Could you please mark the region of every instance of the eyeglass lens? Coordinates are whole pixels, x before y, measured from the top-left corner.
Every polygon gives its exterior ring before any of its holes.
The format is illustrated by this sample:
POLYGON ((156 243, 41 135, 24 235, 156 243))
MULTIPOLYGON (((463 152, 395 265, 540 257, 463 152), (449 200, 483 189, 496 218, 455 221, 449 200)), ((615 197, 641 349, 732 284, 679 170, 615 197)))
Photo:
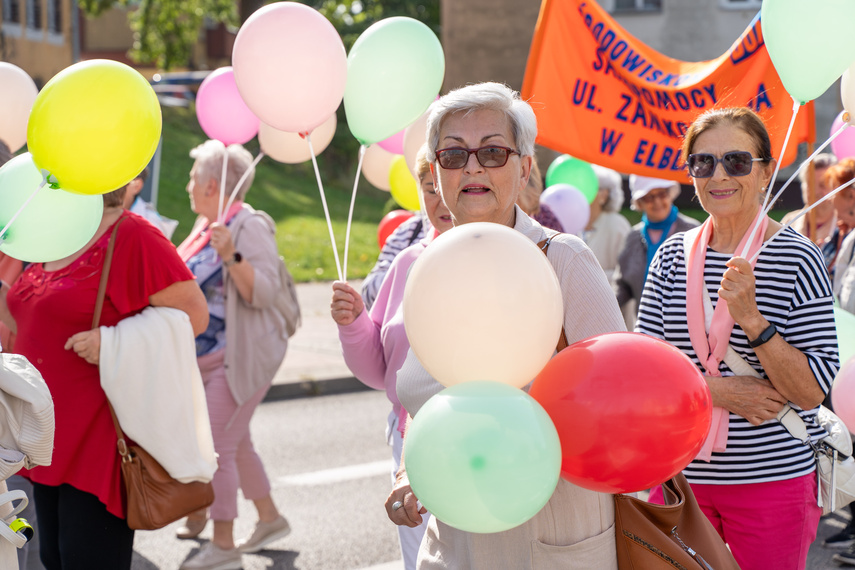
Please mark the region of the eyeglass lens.
POLYGON ((696 178, 707 178, 712 176, 718 163, 721 162, 726 172, 731 176, 744 176, 750 174, 753 164, 754 159, 750 153, 745 151, 726 152, 720 160, 713 155, 705 153, 693 154, 688 157, 688 163, 690 175, 696 178))
POLYGON ((459 148, 443 149, 438 152, 438 159, 442 167, 448 169, 457 169, 462 168, 466 165, 470 154, 474 153, 480 165, 487 168, 491 168, 504 166, 507 162, 512 151, 508 148, 496 146, 488 146, 475 149, 467 149, 459 148))

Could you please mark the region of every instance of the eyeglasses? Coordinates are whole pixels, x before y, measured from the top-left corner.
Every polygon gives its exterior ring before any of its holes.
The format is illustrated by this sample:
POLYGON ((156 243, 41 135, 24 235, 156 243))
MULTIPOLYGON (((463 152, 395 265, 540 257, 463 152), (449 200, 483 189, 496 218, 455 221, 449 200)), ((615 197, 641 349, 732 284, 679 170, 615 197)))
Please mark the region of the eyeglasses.
POLYGON ((687 158, 686 162, 690 176, 697 178, 707 178, 712 177, 716 168, 718 163, 722 164, 727 174, 731 176, 745 176, 751 173, 753 162, 760 161, 766 161, 767 159, 752 157, 751 153, 746 151, 733 151, 725 153, 721 159, 711 154, 706 153, 690 154, 687 158))
POLYGON ((447 169, 462 169, 467 163, 471 154, 475 154, 477 160, 480 165, 486 168, 496 168, 504 166, 507 162, 512 154, 520 154, 519 152, 507 147, 499 146, 487 146, 474 149, 457 148, 445 148, 436 151, 437 160, 442 168, 447 169))
POLYGON ((638 198, 638 201, 644 203, 651 203, 656 200, 665 200, 670 199, 671 195, 670 190, 664 190, 657 192, 651 192, 642 197, 638 198))

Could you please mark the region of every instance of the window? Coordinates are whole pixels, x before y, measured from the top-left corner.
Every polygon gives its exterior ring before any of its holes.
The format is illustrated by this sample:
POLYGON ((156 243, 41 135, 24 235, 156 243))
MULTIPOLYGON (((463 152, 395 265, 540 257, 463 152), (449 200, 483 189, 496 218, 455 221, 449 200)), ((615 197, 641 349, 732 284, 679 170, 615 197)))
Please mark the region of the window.
POLYGON ((13 24, 21 24, 20 11, 20 0, 3 0, 2 6, 3 8, 3 22, 13 24))
POLYGON ((50 34, 62 34, 62 4, 61 0, 47 0, 47 29, 50 34))
POLYGON ((721 7, 725 9, 752 9, 750 10, 760 9, 763 0, 720 0, 721 7))
POLYGON ((27 0, 27 13, 26 15, 27 27, 34 30, 41 30, 43 21, 42 6, 40 0, 27 0))
POLYGON ((644 11, 660 11, 662 7, 662 0, 614 0, 614 11, 617 12, 644 11))

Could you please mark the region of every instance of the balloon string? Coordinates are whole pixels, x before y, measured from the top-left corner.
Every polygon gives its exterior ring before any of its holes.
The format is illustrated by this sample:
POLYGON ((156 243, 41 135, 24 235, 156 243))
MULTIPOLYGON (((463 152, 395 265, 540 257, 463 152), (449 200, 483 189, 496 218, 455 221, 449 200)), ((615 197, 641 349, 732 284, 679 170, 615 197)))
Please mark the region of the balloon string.
POLYGON ((313 165, 325 215, 329 231, 333 251, 339 280, 343 281, 344 279, 338 254, 337 248, 330 216, 321 179, 310 135, 308 133, 305 138, 308 142, 313 165))
MULTIPOLYGON (((789 126, 779 155, 779 159, 776 163, 772 178, 768 186, 769 190, 766 195, 761 209, 765 212, 768 204, 772 189, 778 173, 783 155, 789 141, 800 106, 799 102, 793 99, 793 112, 789 126)), ((754 224, 740 256, 744 258, 747 254, 750 246, 758 229, 760 220, 759 217, 757 223, 754 224)))
POLYGON ((27 199, 18 210, 0 231, 0 241, 2 241, 8 229, 20 214, 27 206, 41 189, 48 183, 48 174, 44 171, 42 171, 43 175, 42 181, 32 194, 27 199))
POLYGON ((344 278, 346 281, 349 242, 351 231, 352 218, 353 214, 359 178, 361 172, 363 161, 367 147, 364 144, 360 145, 358 165, 355 178, 349 210, 346 229, 344 256, 344 278))
POLYGON ((219 188, 219 195, 218 212, 217 221, 222 224, 223 218, 223 211, 225 192, 225 188, 228 160, 228 146, 225 150, 223 165, 221 176, 221 180, 219 188))
POLYGON ((853 179, 843 184, 813 204, 802 210, 799 214, 795 216, 779 230, 763 243, 756 253, 751 257, 750 261, 752 262, 757 258, 764 247, 771 242, 780 234, 799 219, 824 202, 834 197, 838 193, 844 189, 855 183, 855 177, 853 179))
POLYGON ((848 123, 844 123, 844 125, 819 147, 814 151, 812 155, 806 159, 790 177, 770 201, 768 206, 764 211, 764 215, 768 214, 779 197, 788 186, 810 162, 843 132, 849 125, 848 123))
POLYGON ((265 155, 263 151, 260 151, 249 167, 244 172, 231 193, 229 198, 223 211, 227 214, 229 212, 231 207, 235 200, 241 186, 258 163, 265 155))

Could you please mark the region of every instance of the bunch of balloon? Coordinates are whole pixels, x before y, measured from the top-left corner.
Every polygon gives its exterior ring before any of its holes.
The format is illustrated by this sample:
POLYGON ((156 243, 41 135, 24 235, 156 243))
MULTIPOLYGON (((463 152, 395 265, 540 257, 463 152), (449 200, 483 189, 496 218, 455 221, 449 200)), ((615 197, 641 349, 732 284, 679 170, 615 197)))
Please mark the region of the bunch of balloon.
POLYGON ((209 74, 199 87, 195 103, 197 119, 202 129, 209 138, 219 140, 227 146, 231 144, 244 144, 256 136, 259 130, 259 120, 246 104, 242 98, 236 84, 232 67, 222 67, 209 74))
POLYGON ((469 532, 499 532, 520 525, 538 513, 552 495, 559 480, 560 446, 554 425, 540 405, 519 388, 529 383, 553 354, 563 323, 563 303, 557 277, 543 253, 523 235, 500 224, 472 223, 451 229, 438 237, 413 265, 405 288, 403 306, 405 327, 412 349, 427 371, 447 388, 435 395, 416 413, 407 433, 406 452, 407 473, 415 495, 438 520, 469 532))
POLYGON ((564 184, 572 186, 579 190, 585 198, 589 205, 596 197, 598 190, 598 180, 595 172, 589 163, 565 154, 560 156, 553 161, 547 169, 545 176, 545 187, 549 187, 558 184, 564 184))
POLYGON ((558 183, 547 187, 540 197, 540 203, 548 206, 558 219, 564 232, 575 235, 581 235, 587 225, 590 218, 590 203, 580 190, 570 184, 558 183))
POLYGON ((562 451, 562 477, 581 487, 605 493, 627 493, 651 488, 671 478, 687 466, 700 450, 710 428, 712 417, 712 399, 704 378, 689 358, 673 346, 661 340, 636 333, 619 332, 595 336, 569 346, 548 363, 533 382, 529 394, 542 405, 554 422, 560 438, 562 451))
POLYGON ((0 251, 24 261, 45 262, 68 256, 86 244, 97 231, 103 210, 102 194, 121 188, 141 172, 153 155, 159 142, 162 125, 160 107, 153 89, 137 71, 122 63, 106 60, 90 60, 67 67, 52 78, 35 98, 28 118, 26 136, 29 152, 15 158, 0 170, 0 251))
POLYGON ((20 149, 26 142, 27 130, 27 121, 34 102, 38 94, 38 90, 34 82, 24 70, 10 63, 0 61, 0 107, 3 111, 0 115, 0 139, 13 153, 20 149))

